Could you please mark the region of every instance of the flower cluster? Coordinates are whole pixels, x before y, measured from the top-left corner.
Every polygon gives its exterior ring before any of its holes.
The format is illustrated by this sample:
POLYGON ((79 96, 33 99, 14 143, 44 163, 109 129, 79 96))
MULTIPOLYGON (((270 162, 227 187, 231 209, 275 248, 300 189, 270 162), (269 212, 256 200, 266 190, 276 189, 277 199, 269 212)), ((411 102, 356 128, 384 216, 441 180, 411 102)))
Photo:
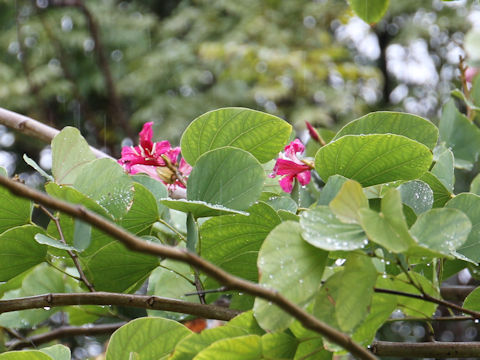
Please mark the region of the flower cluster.
POLYGON ((278 181, 283 191, 290 193, 293 188, 293 182, 295 178, 302 185, 306 185, 310 182, 311 176, 311 170, 313 169, 313 165, 304 159, 300 159, 299 156, 304 153, 305 148, 300 140, 296 139, 286 146, 285 147, 284 152, 280 153, 280 156, 277 160, 270 177, 273 178, 278 175, 284 176, 278 181))
POLYGON ((139 145, 134 147, 130 146, 123 147, 121 157, 118 161, 124 168, 130 174, 144 173, 157 180, 161 181, 169 187, 174 189, 177 186, 185 188, 186 184, 186 180, 192 169, 192 168, 183 158, 178 162, 180 151, 179 147, 172 148, 169 141, 152 142, 153 132, 152 128, 153 122, 148 122, 144 124, 142 131, 139 134, 139 145))

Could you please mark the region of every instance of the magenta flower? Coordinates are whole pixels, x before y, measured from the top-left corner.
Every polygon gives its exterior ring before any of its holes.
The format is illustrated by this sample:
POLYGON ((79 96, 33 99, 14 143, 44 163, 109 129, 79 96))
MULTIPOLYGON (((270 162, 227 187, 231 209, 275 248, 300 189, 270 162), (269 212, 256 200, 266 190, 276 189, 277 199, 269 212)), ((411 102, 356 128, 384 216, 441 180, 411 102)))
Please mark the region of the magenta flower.
POLYGON ((140 144, 137 146, 123 147, 122 152, 122 156, 118 161, 124 168, 130 174, 144 173, 164 183, 169 187, 174 187, 179 186, 185 189, 184 182, 192 170, 191 166, 182 158, 178 165, 178 158, 180 151, 180 147, 171 148, 170 141, 152 142, 153 132, 152 128, 153 122, 148 122, 144 124, 142 131, 139 134, 139 140, 140 144))
POLYGON ((269 177, 274 177, 278 175, 284 176, 278 181, 283 191, 290 193, 292 191, 294 178, 302 185, 306 185, 310 182, 311 176, 310 170, 314 167, 307 160, 299 159, 299 155, 303 154, 305 148, 300 140, 296 139, 286 146, 285 147, 284 151, 277 160, 272 173, 269 177))
POLYGON ((479 70, 478 68, 470 67, 468 67, 465 72, 465 78, 468 83, 472 83, 475 76, 478 74, 479 70))

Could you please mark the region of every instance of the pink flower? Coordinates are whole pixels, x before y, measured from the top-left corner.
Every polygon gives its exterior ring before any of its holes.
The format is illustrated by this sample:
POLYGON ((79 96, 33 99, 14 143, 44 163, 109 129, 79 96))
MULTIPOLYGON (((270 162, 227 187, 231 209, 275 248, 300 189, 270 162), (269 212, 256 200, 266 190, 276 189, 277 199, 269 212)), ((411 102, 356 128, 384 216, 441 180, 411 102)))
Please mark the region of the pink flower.
POLYGON ((478 68, 468 67, 465 71, 465 78, 468 83, 472 83, 475 76, 478 74, 479 70, 478 68))
POLYGON ((320 142, 320 138, 318 133, 314 127, 307 121, 305 121, 310 137, 317 142, 320 142))
POLYGON ((274 177, 278 175, 285 175, 280 179, 279 183, 283 191, 290 193, 292 191, 294 178, 302 185, 306 185, 310 182, 311 176, 310 170, 313 169, 313 165, 306 161, 298 158, 298 156, 304 152, 305 148, 300 140, 296 139, 285 147, 284 151, 277 160, 272 173, 269 177, 274 177))
POLYGON ((155 179, 163 182, 169 187, 179 186, 185 188, 184 184, 179 177, 185 180, 192 170, 191 166, 182 158, 179 166, 178 159, 180 152, 180 147, 171 148, 170 141, 152 142, 153 132, 152 128, 153 122, 148 122, 144 124, 142 131, 139 134, 139 140, 140 144, 137 146, 123 147, 122 152, 122 156, 118 161, 124 168, 130 174, 144 173, 155 179))

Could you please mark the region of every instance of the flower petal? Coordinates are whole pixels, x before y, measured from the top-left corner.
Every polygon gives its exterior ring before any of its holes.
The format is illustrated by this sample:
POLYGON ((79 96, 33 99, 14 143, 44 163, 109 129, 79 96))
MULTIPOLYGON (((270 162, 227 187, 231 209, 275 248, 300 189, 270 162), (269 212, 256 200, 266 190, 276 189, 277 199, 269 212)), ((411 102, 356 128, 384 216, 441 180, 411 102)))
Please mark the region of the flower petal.
POLYGON ((305 171, 296 175, 296 177, 301 185, 306 185, 310 182, 311 178, 311 172, 309 171, 305 171))
POLYGON ((307 165, 301 162, 298 163, 290 160, 282 159, 277 159, 277 162, 274 169, 276 175, 291 175, 293 176, 297 174, 310 169, 307 165))
POLYGON ((130 172, 133 175, 139 173, 144 173, 153 178, 159 181, 163 182, 159 176, 156 170, 157 166, 143 165, 135 165, 131 167, 130 172))
POLYGON ((292 176, 288 176, 288 175, 284 177, 279 181, 280 188, 281 187, 284 192, 291 193, 291 192, 293 188, 293 181, 294 177, 292 176))

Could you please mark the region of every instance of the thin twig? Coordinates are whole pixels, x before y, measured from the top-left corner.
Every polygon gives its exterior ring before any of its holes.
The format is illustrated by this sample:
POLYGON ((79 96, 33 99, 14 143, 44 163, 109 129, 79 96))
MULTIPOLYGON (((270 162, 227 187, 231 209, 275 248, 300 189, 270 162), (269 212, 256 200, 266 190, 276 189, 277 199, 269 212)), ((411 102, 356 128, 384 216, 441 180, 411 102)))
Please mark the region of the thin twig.
POLYGON ((480 342, 438 342, 416 343, 374 341, 370 347, 370 350, 375 354, 379 356, 387 356, 407 358, 478 358, 480 353, 480 342))
POLYGON ((19 350, 26 347, 37 346, 54 340, 69 337, 82 335, 85 336, 91 336, 107 334, 110 334, 126 323, 121 321, 121 323, 105 324, 85 326, 64 326, 48 332, 32 336, 28 338, 11 341, 6 343, 7 348, 10 350, 19 350))
MULTIPOLYGON (((70 250, 66 250, 69 255, 73 261, 74 264, 79 274, 81 280, 89 290, 91 292, 96 292, 94 287, 87 278, 84 273, 79 261, 77 254, 70 250)), ((59 241, 64 244, 68 245, 64 237, 60 222, 58 217, 54 216, 51 212, 42 205, 39 205, 39 208, 55 223, 57 230, 59 234, 59 241)))
POLYGON ((186 240, 185 236, 181 233, 175 228, 167 222, 166 221, 162 219, 160 219, 156 220, 168 228, 177 235, 180 239, 182 241, 186 243, 187 240, 186 240))
MULTIPOLYGON (((342 347, 353 355, 361 359, 377 359, 370 352, 355 342, 347 335, 326 324, 283 296, 277 291, 243 279, 230 274, 219 267, 186 250, 154 243, 146 242, 124 229, 80 205, 74 205, 58 199, 14 181, 4 176, 0 176, 0 185, 8 189, 13 193, 19 196, 30 199, 46 207, 54 209, 82 220, 122 242, 126 247, 132 251, 174 259, 191 265, 231 289, 242 291, 271 302, 298 320, 306 328, 314 331, 342 347)), ((207 305, 197 304, 197 306, 209 306, 207 305)), ((18 298, 12 301, 17 302, 18 298)))
POLYGON ((205 290, 189 293, 183 294, 186 296, 192 296, 202 294, 207 294, 214 293, 225 292, 229 290, 227 287, 223 286, 216 289, 211 289, 205 290))

